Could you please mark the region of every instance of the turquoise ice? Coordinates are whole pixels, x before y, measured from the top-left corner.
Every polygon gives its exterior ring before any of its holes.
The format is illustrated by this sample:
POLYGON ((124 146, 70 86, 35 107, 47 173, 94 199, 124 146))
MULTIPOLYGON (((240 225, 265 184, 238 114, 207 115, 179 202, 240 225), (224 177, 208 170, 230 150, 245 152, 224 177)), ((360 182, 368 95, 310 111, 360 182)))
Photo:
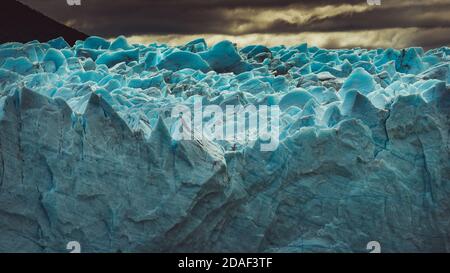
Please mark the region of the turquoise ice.
POLYGON ((420 48, 396 49, 323 49, 307 45, 267 47, 262 45, 253 45, 240 48, 228 40, 209 46, 203 38, 178 46, 156 43, 146 45, 129 43, 123 36, 111 41, 98 37, 91 37, 70 47, 61 37, 48 42, 8 43, 0 45, 0 251, 65 252, 68 241, 78 241, 85 252, 159 252, 163 251, 214 252, 366 252, 366 244, 371 241, 380 241, 382 252, 450 252, 450 172, 449 147, 450 117, 450 48, 444 47, 424 51, 420 48), (198 98, 205 105, 216 105, 222 108, 232 105, 278 105, 281 110, 279 147, 274 151, 263 152, 260 148, 264 141, 236 143, 231 140, 173 141, 170 130, 176 119, 170 116, 171 108, 180 104, 191 107, 198 98))

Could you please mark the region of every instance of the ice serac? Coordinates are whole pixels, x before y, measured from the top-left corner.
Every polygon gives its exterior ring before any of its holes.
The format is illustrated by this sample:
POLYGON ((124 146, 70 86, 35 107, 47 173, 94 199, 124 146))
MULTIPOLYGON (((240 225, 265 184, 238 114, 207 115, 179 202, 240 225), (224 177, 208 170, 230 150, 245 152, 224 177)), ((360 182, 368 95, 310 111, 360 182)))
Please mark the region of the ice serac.
POLYGON ((202 38, 177 47, 160 44, 141 45, 131 44, 122 36, 111 42, 95 36, 70 46, 61 38, 47 42, 9 43, 0 45, 0 252, 65 252, 68 241, 79 241, 84 252, 365 252, 369 241, 380 241, 382 252, 450 252, 450 182, 449 139, 450 125, 449 48, 443 47, 423 52, 421 48, 399 49, 352 49, 328 50, 306 45, 269 47, 254 45, 240 49, 227 40, 209 47, 202 38), (222 108, 231 105, 271 105, 280 107, 280 143, 275 151, 261 151, 262 141, 237 143, 232 140, 210 140, 196 136, 193 140, 177 140, 171 137, 175 121, 170 111, 181 104, 189 108, 199 99, 205 105, 216 105, 222 108))
POLYGON ((238 53, 234 45, 229 41, 223 41, 218 43, 211 48, 207 51, 199 53, 200 55, 209 65, 213 70, 220 73, 227 72, 233 72, 238 74, 252 69, 250 64, 246 63, 238 53))
POLYGON ((186 68, 197 70, 204 72, 208 72, 211 69, 207 63, 197 54, 189 52, 183 51, 180 51, 171 53, 161 60, 157 66, 160 69, 166 69, 172 71, 177 71, 186 68))
POLYGON ((6 115, 2 122, 2 148, 2 160, 3 164, 1 202, 2 227, 2 251, 64 251, 65 246, 59 243, 69 237, 82 243, 85 251, 159 251, 170 250, 177 241, 173 236, 165 237, 178 228, 177 236, 188 236, 188 231, 201 223, 202 218, 190 217, 198 211, 213 211, 225 196, 225 163, 223 154, 214 144, 205 142, 181 142, 174 145, 163 121, 159 120, 149 142, 143 140, 142 135, 133 133, 124 122, 101 97, 94 94, 90 97, 85 111, 75 125, 72 121, 70 108, 62 101, 55 101, 25 89, 6 101, 6 115), (17 162, 10 159, 21 151, 26 152, 17 162), (16 238, 14 226, 22 226, 20 236, 16 238), (11 205, 20 195, 25 201, 11 205), (186 229, 179 228, 180 223, 185 223, 186 229), (35 124, 33 117, 40 121, 35 124), (9 241, 15 242, 10 244, 3 243, 9 241))

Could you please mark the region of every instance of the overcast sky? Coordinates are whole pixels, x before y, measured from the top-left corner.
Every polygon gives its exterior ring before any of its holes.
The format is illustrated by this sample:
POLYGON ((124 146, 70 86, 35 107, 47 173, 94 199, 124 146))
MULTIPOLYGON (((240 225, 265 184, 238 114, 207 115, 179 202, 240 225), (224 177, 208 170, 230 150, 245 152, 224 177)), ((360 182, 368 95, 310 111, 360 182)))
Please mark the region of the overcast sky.
POLYGON ((205 37, 210 44, 223 39, 232 40, 241 46, 249 44, 265 44, 270 46, 280 44, 292 45, 307 42, 312 45, 331 48, 352 47, 398 47, 421 46, 430 48, 450 45, 450 0, 381 0, 381 6, 369 6, 366 0, 246 0, 88 0, 81 0, 81 6, 68 6, 65 0, 19 0, 31 7, 60 22, 91 35, 97 35, 109 38, 124 34, 133 42, 148 43, 156 41, 174 44, 181 44, 198 37, 205 37))

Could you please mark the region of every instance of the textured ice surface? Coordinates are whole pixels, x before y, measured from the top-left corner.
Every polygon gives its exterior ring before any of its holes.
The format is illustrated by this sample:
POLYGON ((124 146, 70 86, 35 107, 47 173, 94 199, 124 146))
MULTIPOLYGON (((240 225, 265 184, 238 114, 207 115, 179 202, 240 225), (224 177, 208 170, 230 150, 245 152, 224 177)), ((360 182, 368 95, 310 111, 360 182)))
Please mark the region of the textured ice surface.
POLYGON ((131 45, 122 36, 111 42, 95 36, 70 46, 60 38, 49 42, 9 43, 0 46, 0 251, 64 251, 68 241, 80 241, 83 251, 211 251, 366 252, 366 243, 374 240, 380 242, 383 252, 408 251, 450 251, 450 166, 449 162, 450 68, 450 49, 445 47, 424 52, 421 48, 326 50, 304 44, 293 47, 280 46, 269 48, 259 45, 239 49, 227 40, 208 48, 203 38, 173 48, 163 44, 131 45), (259 144, 234 146, 226 141, 173 141, 169 131, 173 121, 170 117, 170 108, 179 103, 191 106, 196 96, 203 99, 203 105, 279 105, 281 112, 280 144, 275 152, 261 152, 259 144))

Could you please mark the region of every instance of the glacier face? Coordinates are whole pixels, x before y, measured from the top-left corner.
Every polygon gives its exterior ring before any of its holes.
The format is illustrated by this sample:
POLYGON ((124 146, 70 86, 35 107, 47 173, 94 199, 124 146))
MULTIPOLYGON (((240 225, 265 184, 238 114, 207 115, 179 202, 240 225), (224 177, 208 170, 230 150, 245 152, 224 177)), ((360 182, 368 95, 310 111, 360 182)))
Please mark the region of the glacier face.
POLYGON ((367 252, 366 245, 369 241, 380 241, 382 252, 450 252, 450 166, 449 162, 450 94, 450 49, 445 47, 424 52, 421 48, 326 50, 304 44, 292 47, 279 46, 270 48, 260 45, 238 48, 227 40, 209 47, 202 38, 176 48, 163 44, 131 45, 122 37, 110 41, 97 37, 89 37, 71 47, 61 38, 47 42, 9 43, 0 46, 0 252, 65 252, 68 241, 79 241, 83 252, 198 252, 367 252), (188 140, 173 141, 170 129, 174 122, 168 113, 177 103, 192 106, 194 98, 201 99, 204 105, 278 105, 280 109, 280 143, 276 151, 264 152, 259 148, 260 142, 236 145, 228 141, 188 140))

